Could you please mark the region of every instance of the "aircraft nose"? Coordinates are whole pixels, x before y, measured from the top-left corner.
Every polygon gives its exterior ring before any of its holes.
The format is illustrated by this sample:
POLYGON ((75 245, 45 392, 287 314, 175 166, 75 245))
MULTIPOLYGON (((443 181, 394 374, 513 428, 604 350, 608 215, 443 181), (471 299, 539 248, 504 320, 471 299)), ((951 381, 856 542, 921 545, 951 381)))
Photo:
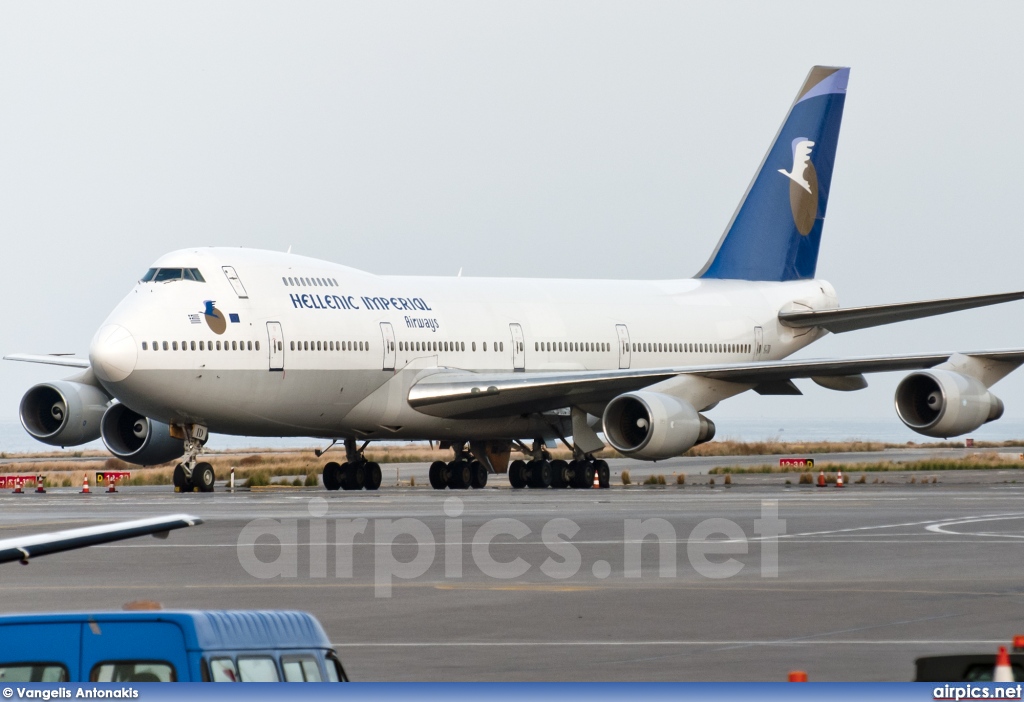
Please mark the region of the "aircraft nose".
POLYGON ((131 333, 125 328, 116 324, 109 324, 100 328, 92 340, 89 356, 94 373, 102 380, 110 382, 118 382, 127 378, 134 371, 137 361, 137 344, 131 333))

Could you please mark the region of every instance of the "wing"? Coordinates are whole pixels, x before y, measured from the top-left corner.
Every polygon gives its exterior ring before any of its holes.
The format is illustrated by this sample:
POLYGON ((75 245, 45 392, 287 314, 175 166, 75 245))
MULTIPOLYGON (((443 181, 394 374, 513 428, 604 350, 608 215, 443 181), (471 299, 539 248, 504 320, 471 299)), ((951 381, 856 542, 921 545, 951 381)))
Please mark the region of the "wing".
POLYGON ((834 333, 840 333, 931 316, 1024 299, 1024 291, 986 295, 859 307, 830 310, 808 311, 781 311, 778 318, 783 325, 796 328, 820 327, 834 333))
POLYGON ((58 354, 50 355, 11 354, 3 357, 4 360, 8 360, 53 365, 85 369, 90 368, 90 361, 87 359, 80 358, 69 355, 62 355, 58 354))
MULTIPOLYGON (((457 419, 497 417, 553 410, 575 405, 607 402, 621 393, 640 389, 675 376, 690 375, 732 382, 753 387, 785 383, 795 378, 818 378, 854 376, 858 374, 930 368, 946 362, 958 354, 942 353, 917 355, 765 362, 636 370, 484 374, 462 371, 437 373, 421 379, 410 388, 407 401, 416 410, 432 416, 457 419)), ((981 360, 1000 362, 1015 367, 1024 362, 1024 349, 1007 351, 991 351, 963 354, 981 360)))
POLYGON ((29 558, 146 535, 153 535, 165 539, 169 531, 204 523, 201 518, 184 514, 178 514, 161 517, 150 518, 104 525, 5 539, 0 540, 0 563, 16 561, 28 564, 29 558))

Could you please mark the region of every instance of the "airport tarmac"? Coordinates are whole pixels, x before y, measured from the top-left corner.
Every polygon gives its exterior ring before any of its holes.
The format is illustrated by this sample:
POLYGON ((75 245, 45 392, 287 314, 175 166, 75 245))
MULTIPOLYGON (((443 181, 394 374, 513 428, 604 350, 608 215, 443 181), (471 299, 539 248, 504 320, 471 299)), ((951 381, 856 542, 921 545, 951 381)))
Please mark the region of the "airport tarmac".
MULTIPOLYGON (((148 537, 38 559, 27 566, 0 566, 0 610, 115 609, 130 600, 156 600, 168 608, 299 608, 319 617, 354 680, 785 680, 788 670, 806 670, 812 680, 910 680, 917 656, 958 652, 991 652, 1024 630, 1024 484, 1014 484, 1018 470, 927 473, 939 482, 920 484, 921 474, 877 473, 886 483, 822 489, 785 484, 781 475, 739 475, 731 487, 709 487, 706 474, 687 478, 686 487, 614 487, 608 490, 511 490, 502 483, 481 491, 438 491, 385 484, 378 493, 288 489, 174 495, 163 488, 123 488, 115 495, 58 489, 44 495, 0 495, 0 537, 183 511, 204 518, 204 525, 172 533, 166 541, 148 537), (334 547, 354 519, 368 520, 350 549, 334 547), (424 573, 408 579, 393 577, 390 596, 382 596, 387 571, 402 571, 401 561, 424 573), (662 536, 639 543, 636 520, 653 520, 662 536), (785 533, 770 537, 774 502, 785 533), (770 554, 777 548, 777 575, 770 554), (274 578, 260 568, 283 572, 274 578)), ((634 475, 673 473, 669 462, 654 467, 624 461, 634 475)), ((405 482, 423 466, 393 466, 405 482)))

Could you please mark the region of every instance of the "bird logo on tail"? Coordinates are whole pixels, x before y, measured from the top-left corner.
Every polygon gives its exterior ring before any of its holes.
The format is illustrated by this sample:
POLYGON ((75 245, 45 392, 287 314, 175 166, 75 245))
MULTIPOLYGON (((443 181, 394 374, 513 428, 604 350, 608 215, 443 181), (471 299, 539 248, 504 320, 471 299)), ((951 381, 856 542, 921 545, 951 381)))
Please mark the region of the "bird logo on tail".
POLYGON ((815 142, 805 137, 798 137, 792 141, 792 150, 793 164, 790 171, 778 168, 778 172, 790 179, 790 202, 794 223, 800 234, 806 236, 812 229, 817 215, 818 201, 818 187, 817 174, 811 159, 815 142))

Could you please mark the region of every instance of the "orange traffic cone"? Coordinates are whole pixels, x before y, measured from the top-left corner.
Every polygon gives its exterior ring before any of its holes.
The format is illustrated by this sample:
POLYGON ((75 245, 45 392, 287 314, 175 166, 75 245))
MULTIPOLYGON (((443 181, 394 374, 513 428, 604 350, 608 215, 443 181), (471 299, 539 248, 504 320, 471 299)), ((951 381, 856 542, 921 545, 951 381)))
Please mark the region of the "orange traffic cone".
POLYGON ((90 487, 88 478, 87 474, 83 476, 83 488, 79 494, 90 494, 90 487))
POLYGON ((817 482, 817 486, 822 488, 826 487, 826 481, 825 476, 823 471, 820 471, 817 482))
POLYGON ((843 477, 841 471, 838 471, 837 474, 836 487, 839 488, 843 488, 844 486, 844 482, 843 477))
POLYGON ((36 479, 36 488, 35 493, 45 493, 46 491, 44 485, 44 477, 40 474, 36 479))
POLYGON ((22 486, 22 482, 21 479, 17 479, 19 480, 15 483, 15 488, 13 492, 13 494, 23 494, 22 486))
POLYGON ((592 488, 600 489, 599 471, 595 467, 594 471, 594 475, 592 488))
POLYGON ((992 680, 995 683, 1010 683, 1015 682, 1009 656, 1006 647, 1000 646, 998 650, 994 672, 992 680))
POLYGON ((790 671, 788 675, 788 682, 808 682, 808 676, 806 672, 802 671, 790 671))

